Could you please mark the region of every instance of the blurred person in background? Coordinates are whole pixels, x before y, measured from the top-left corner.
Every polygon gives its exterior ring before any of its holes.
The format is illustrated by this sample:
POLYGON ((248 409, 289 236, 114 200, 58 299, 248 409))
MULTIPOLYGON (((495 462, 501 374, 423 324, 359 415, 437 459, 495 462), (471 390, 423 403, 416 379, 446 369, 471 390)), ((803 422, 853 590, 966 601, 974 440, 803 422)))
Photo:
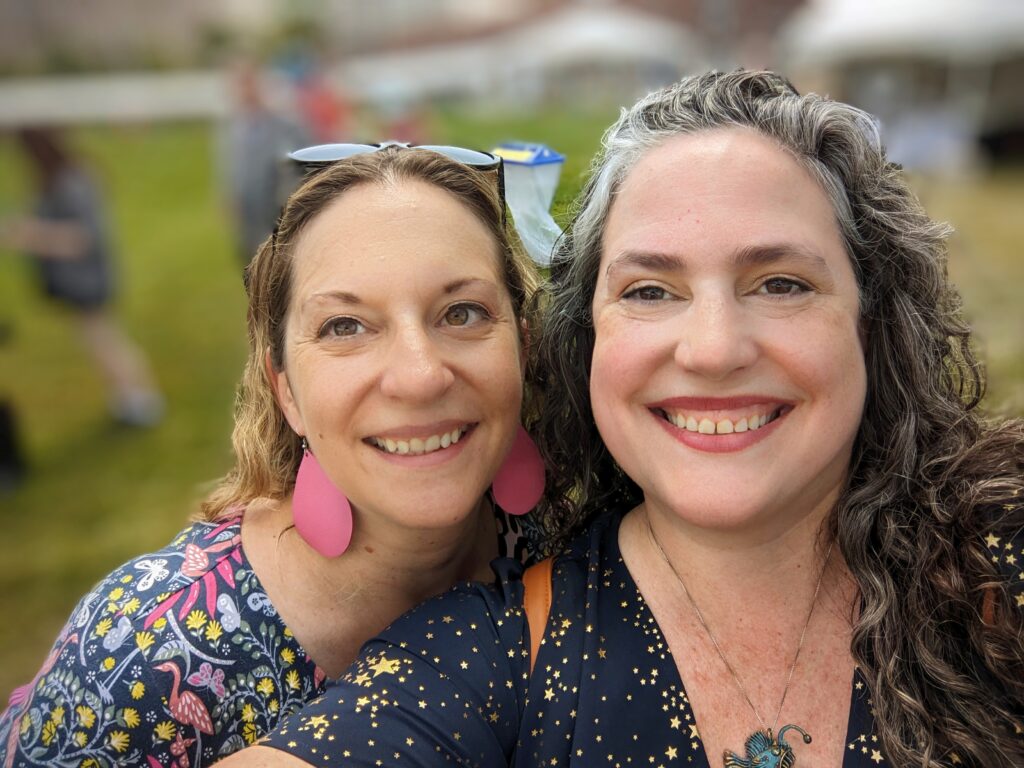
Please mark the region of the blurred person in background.
POLYGON ((323 691, 326 676, 337 676, 354 659, 360 645, 407 608, 463 579, 489 577, 489 561, 501 555, 528 562, 534 555, 529 520, 510 517, 530 511, 543 492, 543 466, 520 421, 524 399, 525 341, 537 274, 506 232, 497 157, 452 147, 446 155, 420 149, 362 147, 354 158, 326 165, 288 200, 275 236, 266 240, 247 269, 249 355, 238 392, 233 440, 237 464, 204 501, 202 518, 162 550, 135 558, 113 572, 80 601, 33 682, 15 691, 0 721, 0 766, 71 765, 203 766, 254 741, 287 714, 323 691))
POLYGON ((16 136, 36 178, 36 195, 32 214, 0 222, 0 240, 9 247, 26 252, 35 264, 45 295, 73 312, 76 333, 106 380, 110 393, 110 409, 115 420, 123 425, 147 427, 158 423, 163 414, 163 400, 142 350, 129 338, 114 317, 110 307, 115 295, 115 267, 101 189, 84 167, 74 157, 61 133, 54 128, 32 127, 18 130, 16 136))
POLYGON ((218 156, 222 190, 235 228, 237 252, 243 264, 248 264, 265 238, 270 234, 279 214, 291 180, 285 162, 288 153, 313 142, 302 124, 276 111, 271 105, 265 73, 257 61, 242 58, 231 66, 229 77, 232 106, 218 136, 218 156))

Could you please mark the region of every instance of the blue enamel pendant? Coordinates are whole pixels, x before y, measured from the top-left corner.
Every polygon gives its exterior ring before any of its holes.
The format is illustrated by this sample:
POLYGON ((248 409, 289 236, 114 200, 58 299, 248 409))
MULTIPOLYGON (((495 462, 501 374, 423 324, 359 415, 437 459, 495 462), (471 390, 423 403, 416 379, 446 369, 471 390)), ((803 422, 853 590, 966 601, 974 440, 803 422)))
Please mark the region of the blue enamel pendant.
POLYGON ((797 730, 801 735, 805 744, 811 743, 811 736, 799 726, 790 724, 782 727, 777 736, 773 736, 771 729, 755 731, 745 742, 746 759, 728 750, 724 752, 724 768, 790 768, 796 761, 791 747, 782 736, 789 729, 797 730))

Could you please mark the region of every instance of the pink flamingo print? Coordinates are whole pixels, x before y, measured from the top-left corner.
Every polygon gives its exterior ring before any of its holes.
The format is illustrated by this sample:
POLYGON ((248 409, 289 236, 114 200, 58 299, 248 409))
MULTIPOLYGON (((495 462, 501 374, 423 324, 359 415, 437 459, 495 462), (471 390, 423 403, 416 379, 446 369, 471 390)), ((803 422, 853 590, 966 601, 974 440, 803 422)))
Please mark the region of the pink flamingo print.
POLYGON ((173 682, 169 702, 169 709, 172 716, 181 723, 193 726, 203 733, 212 735, 214 733, 212 721, 205 706, 200 698, 194 692, 186 690, 179 693, 181 677, 179 668, 170 661, 154 666, 154 670, 169 672, 173 675, 173 682))
MULTIPOLYGON (((31 694, 39 680, 51 671, 64 649, 71 644, 77 644, 79 639, 77 633, 72 633, 64 639, 52 650, 31 682, 15 689, 9 696, 8 707, 17 708, 31 698, 31 694)), ((10 768, 13 764, 16 753, 15 747, 20 734, 19 721, 12 719, 12 725, 6 747, 7 755, 3 768, 10 768)))

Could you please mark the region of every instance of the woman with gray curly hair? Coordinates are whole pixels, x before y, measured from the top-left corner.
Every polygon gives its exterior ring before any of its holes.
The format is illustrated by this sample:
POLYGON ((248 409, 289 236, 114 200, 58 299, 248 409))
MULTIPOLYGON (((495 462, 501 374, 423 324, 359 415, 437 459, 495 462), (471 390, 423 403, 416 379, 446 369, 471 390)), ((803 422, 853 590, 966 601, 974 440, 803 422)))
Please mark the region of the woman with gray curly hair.
POLYGON ((556 258, 538 363, 545 394, 541 426, 549 472, 547 530, 567 543, 539 584, 550 592, 536 621, 536 570, 502 565, 497 588, 463 588, 416 609, 364 648, 360 659, 325 696, 270 735, 263 750, 246 753, 246 765, 576 765, 875 766, 1024 765, 1024 426, 1019 419, 988 423, 976 411, 984 383, 945 271, 945 227, 930 220, 883 149, 871 117, 848 105, 796 91, 775 73, 740 72, 696 76, 639 101, 612 126, 556 258))

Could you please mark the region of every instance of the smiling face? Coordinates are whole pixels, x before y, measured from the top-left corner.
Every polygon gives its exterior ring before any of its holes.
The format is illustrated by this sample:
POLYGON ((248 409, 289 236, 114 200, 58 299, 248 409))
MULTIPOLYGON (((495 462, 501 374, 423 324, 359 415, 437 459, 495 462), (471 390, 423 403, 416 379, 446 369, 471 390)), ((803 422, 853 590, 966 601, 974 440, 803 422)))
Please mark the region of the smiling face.
POLYGON ((601 260, 592 307, 596 337, 591 372, 591 396, 595 420, 612 455, 644 491, 646 503, 695 526, 717 529, 759 529, 772 536, 806 516, 829 511, 843 484, 863 408, 866 378, 860 334, 857 284, 827 197, 796 160, 768 139, 748 129, 730 128, 673 137, 649 152, 633 167, 617 194, 604 231, 601 260))
POLYGON ((305 437, 325 472, 365 517, 381 516, 402 527, 429 528, 460 523, 475 509, 514 440, 522 395, 522 366, 518 326, 499 264, 498 245, 482 223, 451 194, 430 184, 410 179, 387 184, 363 183, 343 193, 308 223, 295 246, 291 298, 285 326, 283 371, 273 373, 280 404, 293 431, 305 437))

